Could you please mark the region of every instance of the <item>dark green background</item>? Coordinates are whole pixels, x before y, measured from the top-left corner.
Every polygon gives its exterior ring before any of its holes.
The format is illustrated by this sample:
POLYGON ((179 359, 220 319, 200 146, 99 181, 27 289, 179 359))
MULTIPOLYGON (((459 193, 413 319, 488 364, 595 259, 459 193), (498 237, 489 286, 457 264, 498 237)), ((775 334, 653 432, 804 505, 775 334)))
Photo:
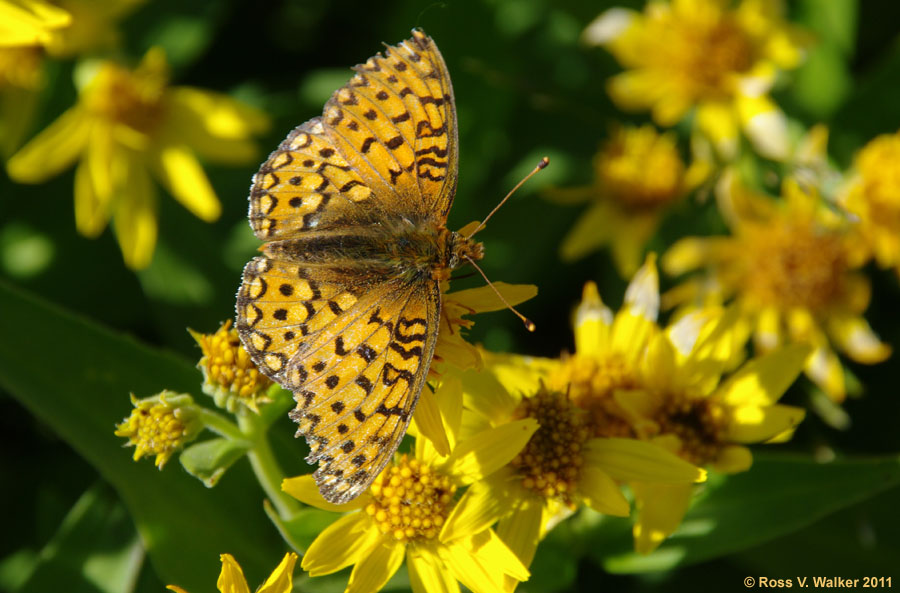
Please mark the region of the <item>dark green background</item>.
MULTIPOLYGON (((129 412, 128 391, 144 397, 167 387, 199 393, 200 374, 191 369, 200 352, 184 328, 211 331, 232 315, 241 269, 258 244, 246 223, 248 186, 258 162, 241 167, 206 167, 223 206, 223 217, 212 226, 193 217, 160 190, 160 239, 152 267, 137 274, 125 268, 111 230, 93 242, 75 234, 71 170, 43 185, 19 187, 0 174, 0 381, 1 484, 0 588, 22 581, 22 565, 33 567, 21 590, 99 591, 84 576, 80 556, 115 555, 134 543, 133 517, 145 538, 159 519, 149 510, 139 517, 126 485, 158 482, 159 513, 191 525, 206 504, 224 522, 247 522, 246 542, 265 542, 265 548, 216 550, 237 555, 255 588, 285 550, 261 511, 262 494, 252 483, 245 463, 234 468, 214 491, 192 484, 176 462, 158 475, 149 462, 130 463, 130 450, 114 449, 113 424, 129 412), (52 252, 47 263, 20 274, 8 259, 35 242, 52 252), (41 549, 50 561, 33 561, 41 549)), ((611 3, 537 0, 418 2, 181 2, 163 0, 143 5, 123 22, 122 58, 135 61, 154 43, 165 46, 173 67, 173 83, 232 93, 269 113, 273 127, 261 141, 260 161, 294 126, 320 113, 327 96, 350 77, 350 67, 421 26, 438 43, 451 73, 457 104, 461 150, 458 194, 448 223, 453 230, 485 215, 517 180, 546 154, 553 163, 514 197, 479 236, 487 248, 483 268, 492 280, 536 284, 540 294, 520 308, 539 328, 530 335, 508 311, 478 316, 470 338, 491 348, 553 357, 572 347, 569 317, 586 280, 596 280, 607 303, 617 308, 625 286, 604 251, 569 266, 558 261, 557 247, 582 210, 554 205, 540 198, 541 187, 586 185, 592 180, 591 158, 613 123, 647 121, 617 112, 604 92, 605 80, 620 68, 604 50, 579 45, 579 32, 611 3)), ((538 554, 529 591, 568 588, 625 590, 742 589, 743 576, 791 577, 842 574, 900 577, 894 563, 898 555, 897 489, 863 500, 897 482, 897 470, 890 456, 900 450, 895 360, 872 367, 847 364, 863 387, 863 396, 844 405, 853 423, 845 430, 833 430, 812 413, 789 446, 806 461, 795 471, 779 471, 780 456, 726 485, 737 503, 718 519, 765 508, 757 523, 774 522, 787 528, 747 539, 734 532, 707 536, 707 550, 688 556, 687 565, 661 572, 611 576, 606 570, 643 571, 642 564, 615 565, 613 530, 570 526, 553 534, 538 554), (811 477, 820 468, 808 460, 830 449, 858 464, 811 477)), ((790 18, 812 30, 817 40, 806 66, 782 79, 773 95, 798 125, 829 124, 831 154, 843 168, 868 138, 900 128, 900 4, 892 1, 807 0, 790 3, 790 18)), ((712 204, 687 200, 667 220, 649 247, 660 252, 681 236, 725 232, 712 204)), ((883 339, 900 349, 897 278, 889 272, 868 269, 875 290, 867 317, 883 339)), ((43 128, 75 100, 71 61, 48 65, 48 84, 33 132, 43 128)), ((167 560, 156 557, 138 573, 138 590, 156 590, 171 572, 158 567, 167 560)), ((301 471, 300 443, 287 442, 292 429, 287 418, 277 426, 288 471, 301 471)), ((212 554, 196 570, 201 590, 213 591, 219 560, 212 554)), ((786 396, 789 402, 803 405, 809 385, 802 382, 786 396)), ((303 585, 304 591, 341 587, 342 578, 303 585)), ((453 287, 480 286, 480 278, 467 278, 453 287)))

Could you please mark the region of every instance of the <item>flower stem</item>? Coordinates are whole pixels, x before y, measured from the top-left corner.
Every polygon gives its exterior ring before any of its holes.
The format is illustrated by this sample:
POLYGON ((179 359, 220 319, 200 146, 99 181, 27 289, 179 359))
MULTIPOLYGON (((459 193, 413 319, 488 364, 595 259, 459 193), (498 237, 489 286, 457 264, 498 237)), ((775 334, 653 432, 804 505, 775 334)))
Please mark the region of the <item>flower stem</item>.
POLYGON ((202 406, 195 406, 197 412, 197 416, 206 427, 224 437, 237 441, 248 441, 248 435, 232 422, 228 420, 223 416, 209 409, 202 406))
POLYGON ((285 476, 274 456, 265 432, 260 430, 260 421, 257 415, 250 413, 239 413, 238 418, 238 423, 246 438, 252 439, 253 447, 249 450, 247 455, 257 479, 282 519, 288 520, 301 510, 299 503, 281 490, 281 484, 285 476))

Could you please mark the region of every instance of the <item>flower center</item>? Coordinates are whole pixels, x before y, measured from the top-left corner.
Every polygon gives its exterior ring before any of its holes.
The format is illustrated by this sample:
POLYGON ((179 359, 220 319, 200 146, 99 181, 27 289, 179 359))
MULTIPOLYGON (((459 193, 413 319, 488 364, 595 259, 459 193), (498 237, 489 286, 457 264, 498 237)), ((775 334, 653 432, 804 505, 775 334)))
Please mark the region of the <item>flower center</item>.
POLYGON ((584 444, 590 436, 590 431, 584 420, 583 412, 574 406, 562 392, 543 389, 532 397, 524 398, 512 416, 515 420, 528 417, 536 419, 540 427, 532 436, 525 448, 512 460, 511 465, 521 477, 521 483, 526 489, 531 490, 546 498, 559 497, 570 506, 574 504, 570 497, 578 480, 583 463, 582 452, 584 444))
POLYGON ((658 134, 652 126, 645 126, 638 129, 617 130, 595 158, 595 165, 603 190, 625 207, 638 210, 649 209, 666 204, 680 195, 684 167, 672 136, 658 134))
POLYGON ((548 378, 549 388, 568 393, 570 401, 578 408, 586 410, 590 413, 593 436, 600 437, 635 437, 634 433, 613 395, 616 389, 630 389, 640 386, 635 371, 621 356, 613 354, 600 358, 581 356, 576 353, 563 361, 562 365, 548 378))
POLYGON ((703 465, 715 460, 723 440, 722 436, 725 430, 722 410, 705 399, 689 399, 682 397, 671 397, 658 412, 655 419, 659 425, 660 434, 675 434, 681 442, 680 457, 696 465, 703 465))
POLYGON ((161 72, 139 70, 132 72, 116 65, 107 64, 101 70, 91 85, 86 102, 89 109, 107 119, 126 126, 143 134, 150 134, 158 127, 163 116, 164 106, 163 100, 166 88, 167 77, 161 72))
POLYGON ((752 41, 736 21, 729 14, 718 18, 697 18, 687 21, 680 15, 671 19, 660 22, 662 39, 667 41, 668 48, 658 56, 673 75, 684 79, 684 83, 693 89, 695 96, 710 99, 732 95, 731 76, 749 71, 754 62, 754 47, 752 41))
POLYGON ((191 410, 193 402, 190 396, 165 391, 157 396, 138 401, 133 395, 132 400, 135 406, 129 417, 116 427, 115 435, 129 438, 129 443, 135 446, 135 461, 145 455, 156 455, 156 462, 161 468, 172 455, 183 448, 186 443, 193 439, 202 427, 191 410))
POLYGON ((747 262, 744 290, 761 305, 775 307, 783 311, 799 308, 821 313, 839 299, 843 291, 843 275, 848 268, 839 234, 818 229, 811 223, 793 223, 766 227, 756 227, 748 230, 748 244, 745 251, 747 262))
POLYGON ((370 490, 374 501, 367 506, 366 511, 383 534, 389 535, 401 542, 416 540, 428 540, 436 538, 447 517, 456 489, 448 477, 415 459, 404 455, 383 471, 374 481, 370 490))

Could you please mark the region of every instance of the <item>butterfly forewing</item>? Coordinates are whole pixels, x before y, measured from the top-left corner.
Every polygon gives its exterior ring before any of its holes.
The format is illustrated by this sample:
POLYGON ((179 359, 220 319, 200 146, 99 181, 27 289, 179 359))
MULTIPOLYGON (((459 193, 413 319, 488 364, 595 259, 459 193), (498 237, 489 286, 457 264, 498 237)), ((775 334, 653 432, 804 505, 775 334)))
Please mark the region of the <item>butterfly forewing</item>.
POLYGON ((254 180, 250 198, 250 222, 258 238, 269 241, 246 267, 237 300, 237 327, 243 343, 262 372, 294 392, 298 407, 291 414, 312 449, 307 461, 320 463, 314 475, 324 497, 339 504, 358 496, 387 464, 405 432, 428 373, 437 337, 440 302, 439 281, 420 269, 423 258, 445 267, 433 254, 455 191, 457 162, 456 124, 450 80, 442 58, 431 38, 416 30, 413 37, 356 67, 356 75, 327 102, 323 115, 296 128, 262 166, 254 180), (417 247, 399 259, 391 244, 408 241, 417 247))

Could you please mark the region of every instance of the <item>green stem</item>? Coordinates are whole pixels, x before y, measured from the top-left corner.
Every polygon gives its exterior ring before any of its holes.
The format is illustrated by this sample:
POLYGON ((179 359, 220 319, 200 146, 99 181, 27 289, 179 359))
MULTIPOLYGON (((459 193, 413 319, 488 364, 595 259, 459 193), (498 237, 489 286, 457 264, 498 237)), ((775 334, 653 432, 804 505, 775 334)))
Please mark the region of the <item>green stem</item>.
POLYGON ((282 519, 288 520, 301 510, 300 504, 294 499, 281 490, 281 484, 285 476, 275 458, 264 430, 260 431, 260 418, 254 414, 248 413, 238 413, 238 423, 246 438, 252 439, 253 445, 247 454, 256 477, 282 519))
POLYGON ((228 420, 223 416, 209 409, 202 406, 196 406, 197 415, 206 427, 222 436, 239 442, 248 440, 249 436, 239 426, 228 420))

